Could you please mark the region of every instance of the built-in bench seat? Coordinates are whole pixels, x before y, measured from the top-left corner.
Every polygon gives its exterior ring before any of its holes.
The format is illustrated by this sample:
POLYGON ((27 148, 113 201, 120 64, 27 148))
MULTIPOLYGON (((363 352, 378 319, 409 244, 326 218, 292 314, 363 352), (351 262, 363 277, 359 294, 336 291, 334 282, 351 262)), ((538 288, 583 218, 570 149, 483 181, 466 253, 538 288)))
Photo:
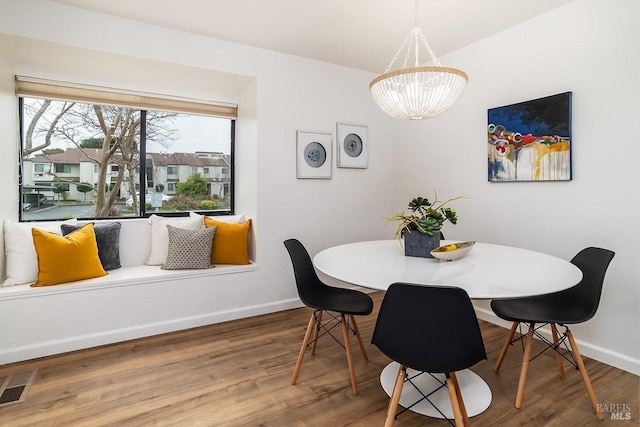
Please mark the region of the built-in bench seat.
POLYGON ((108 271, 106 276, 81 280, 50 286, 32 287, 28 284, 0 287, 0 322, 3 326, 3 332, 0 336, 0 364, 4 364, 127 340, 289 309, 302 306, 298 298, 285 295, 272 295, 268 281, 258 279, 259 266, 255 261, 255 237, 253 231, 249 234, 249 255, 251 263, 242 265, 218 264, 208 269, 180 270, 164 270, 158 265, 145 265, 151 253, 152 231, 148 219, 121 220, 120 245, 121 267, 108 271))
POLYGON ((0 287, 0 302, 5 300, 35 297, 73 292, 85 292, 100 289, 138 285, 168 281, 172 281, 246 272, 257 270, 257 265, 253 262, 248 265, 220 265, 204 270, 164 270, 159 266, 138 265, 122 267, 114 270, 110 270, 106 276, 76 281, 53 286, 37 287, 31 287, 27 284, 21 285, 0 287))

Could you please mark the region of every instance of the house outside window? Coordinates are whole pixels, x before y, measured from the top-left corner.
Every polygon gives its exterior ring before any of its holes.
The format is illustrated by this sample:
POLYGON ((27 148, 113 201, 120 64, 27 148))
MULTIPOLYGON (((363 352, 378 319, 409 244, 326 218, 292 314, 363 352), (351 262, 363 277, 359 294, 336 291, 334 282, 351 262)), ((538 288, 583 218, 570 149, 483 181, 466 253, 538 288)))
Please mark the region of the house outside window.
MULTIPOLYGON (((183 216, 194 210, 208 215, 233 213, 233 174, 219 182, 196 171, 221 169, 230 166, 224 159, 233 158, 235 117, 172 112, 76 102, 30 96, 19 97, 23 132, 21 150, 22 173, 20 191, 24 193, 33 182, 33 177, 23 171, 45 168, 43 158, 55 166, 50 181, 57 181, 45 195, 51 198, 56 191, 65 199, 64 209, 55 205, 43 212, 30 210, 21 214, 21 220, 60 219, 74 217, 81 219, 101 218, 110 216, 127 217, 145 217, 151 214, 183 216), (93 203, 96 211, 89 213, 85 200, 93 203), (46 131, 26 135, 29 129, 43 129, 46 131), (46 145, 43 138, 51 130, 50 144, 46 145), (107 158, 101 155, 104 148, 109 147, 107 158), (172 198, 179 195, 181 202, 172 203, 172 198), (144 126, 129 126, 130 123, 144 123, 144 126), (158 192, 164 193, 162 197, 151 197, 158 192), (103 129, 110 129, 109 134, 104 134, 103 129), (24 141, 32 142, 28 147, 24 141), (167 176, 174 176, 169 182, 167 176), (91 191, 84 191, 88 185, 91 191), (210 135, 220 135, 212 139, 210 135)), ((18 80, 18 96, 22 90, 18 80)))

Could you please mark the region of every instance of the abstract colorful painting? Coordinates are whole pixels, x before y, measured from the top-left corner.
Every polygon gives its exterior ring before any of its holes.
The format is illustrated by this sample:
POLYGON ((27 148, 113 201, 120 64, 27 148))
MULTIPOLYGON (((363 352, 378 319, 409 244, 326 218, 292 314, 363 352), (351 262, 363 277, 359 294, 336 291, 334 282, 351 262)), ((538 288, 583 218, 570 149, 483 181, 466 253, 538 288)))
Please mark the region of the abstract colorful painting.
POLYGON ((571 162, 571 91, 560 94, 490 109, 488 111, 488 181, 493 182, 530 181, 567 181, 572 179, 571 162))

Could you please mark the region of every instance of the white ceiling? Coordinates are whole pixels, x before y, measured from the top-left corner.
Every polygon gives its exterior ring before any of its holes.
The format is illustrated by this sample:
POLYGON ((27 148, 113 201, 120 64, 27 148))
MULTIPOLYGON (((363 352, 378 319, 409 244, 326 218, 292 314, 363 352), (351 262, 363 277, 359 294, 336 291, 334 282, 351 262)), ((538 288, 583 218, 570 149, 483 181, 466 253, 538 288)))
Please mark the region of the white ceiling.
MULTIPOLYGON (((415 1, 409 0, 157 0, 52 0, 60 3, 146 23, 315 59, 358 69, 381 73, 391 61, 394 55, 415 24, 415 1)), ((419 0, 417 22, 438 57, 537 16, 574 0, 419 0)))

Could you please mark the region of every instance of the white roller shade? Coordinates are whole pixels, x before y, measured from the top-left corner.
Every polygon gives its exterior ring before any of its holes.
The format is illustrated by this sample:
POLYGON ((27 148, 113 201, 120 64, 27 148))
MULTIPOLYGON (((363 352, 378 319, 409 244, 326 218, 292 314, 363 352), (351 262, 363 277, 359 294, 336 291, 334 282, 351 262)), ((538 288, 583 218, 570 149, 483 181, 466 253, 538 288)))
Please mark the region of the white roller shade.
POLYGON ((212 116, 233 119, 237 119, 237 104, 231 104, 150 94, 91 86, 43 80, 20 76, 16 76, 16 90, 18 96, 87 103, 101 105, 109 105, 136 108, 146 110, 156 110, 212 116))

